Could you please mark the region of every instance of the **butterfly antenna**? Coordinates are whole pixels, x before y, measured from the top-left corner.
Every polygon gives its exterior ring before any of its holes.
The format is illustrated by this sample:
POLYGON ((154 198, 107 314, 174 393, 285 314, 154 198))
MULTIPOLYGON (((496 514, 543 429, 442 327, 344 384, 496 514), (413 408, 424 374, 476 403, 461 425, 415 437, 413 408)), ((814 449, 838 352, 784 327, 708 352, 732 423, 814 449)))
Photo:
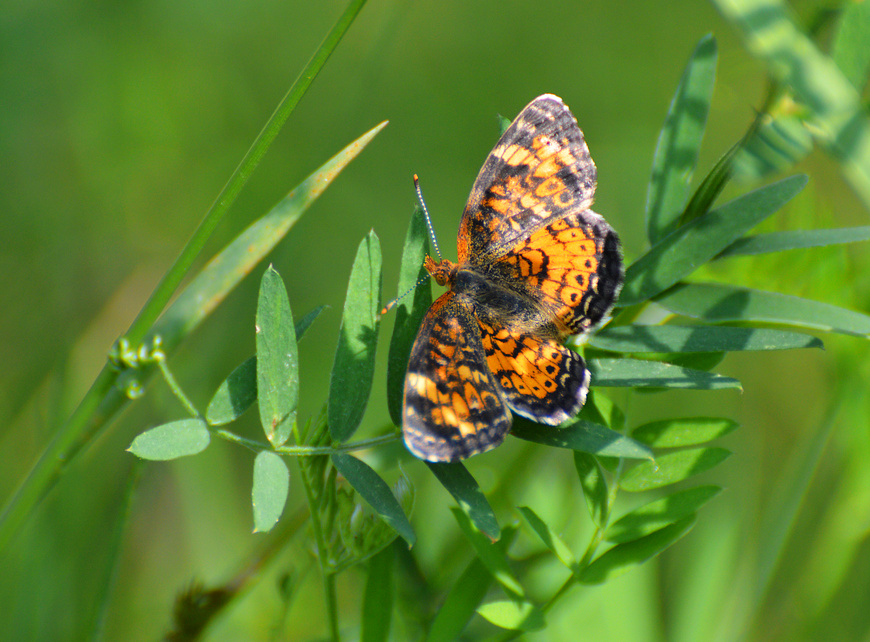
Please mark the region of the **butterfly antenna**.
POLYGON ((378 316, 378 321, 384 315, 397 305, 399 301, 412 292, 420 285, 431 277, 428 273, 422 277, 411 287, 399 296, 387 304, 380 312, 378 316))
POLYGON ((413 178, 417 196, 423 211, 434 249, 440 263, 442 259, 440 251, 431 221, 422 193, 419 182, 418 176, 414 174, 413 178))

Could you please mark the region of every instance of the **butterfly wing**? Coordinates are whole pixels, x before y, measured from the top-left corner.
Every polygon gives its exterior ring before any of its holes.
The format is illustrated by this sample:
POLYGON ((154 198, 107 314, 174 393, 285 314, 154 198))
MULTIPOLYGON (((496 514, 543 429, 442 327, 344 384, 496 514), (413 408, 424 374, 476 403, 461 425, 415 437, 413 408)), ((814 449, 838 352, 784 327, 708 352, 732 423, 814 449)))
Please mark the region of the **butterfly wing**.
POLYGON ((461 220, 458 238, 459 262, 483 266, 507 251, 519 240, 552 221, 572 212, 580 212, 591 207, 596 181, 596 170, 576 120, 560 98, 552 95, 544 95, 537 98, 522 110, 506 131, 486 160, 474 184, 461 220))
POLYGON ((470 310, 454 292, 449 291, 435 301, 425 316, 412 348, 404 387, 403 431, 405 443, 413 454, 424 460, 446 462, 459 460, 494 448, 503 441, 511 426, 511 416, 499 392, 482 346, 480 328, 470 310))

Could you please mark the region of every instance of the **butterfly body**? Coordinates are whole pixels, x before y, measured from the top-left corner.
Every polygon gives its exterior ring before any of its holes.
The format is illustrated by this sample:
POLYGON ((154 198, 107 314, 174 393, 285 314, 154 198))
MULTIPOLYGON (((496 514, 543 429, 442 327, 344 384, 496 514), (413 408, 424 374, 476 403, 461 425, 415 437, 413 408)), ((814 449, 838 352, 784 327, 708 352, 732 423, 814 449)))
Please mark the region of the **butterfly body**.
POLYGON ((597 172, 575 119, 559 98, 546 94, 532 101, 516 118, 486 160, 476 180, 460 223, 457 263, 426 258, 425 268, 438 284, 450 288, 428 310, 412 349, 405 383, 403 428, 406 445, 417 456, 430 461, 456 461, 493 448, 503 441, 511 426, 511 411, 541 423, 556 425, 576 414, 585 402, 590 376, 581 357, 561 344, 570 335, 586 332, 604 318, 614 304, 622 281, 622 260, 618 237, 602 217, 590 210, 597 172))

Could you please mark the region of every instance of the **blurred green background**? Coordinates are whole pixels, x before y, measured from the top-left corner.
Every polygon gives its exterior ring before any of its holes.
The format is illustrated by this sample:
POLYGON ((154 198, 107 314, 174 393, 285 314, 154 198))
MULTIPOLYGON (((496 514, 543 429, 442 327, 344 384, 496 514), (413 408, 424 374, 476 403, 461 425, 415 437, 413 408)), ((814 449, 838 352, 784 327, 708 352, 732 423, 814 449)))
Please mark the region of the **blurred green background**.
MULTIPOLYGON (((98 372, 114 339, 124 332, 199 221, 284 93, 345 6, 345 2, 71 2, 8 2, 0 14, 0 157, 4 171, 0 207, 0 498, 7 499, 98 372)), ((341 147, 386 118, 390 124, 307 213, 270 258, 284 279, 297 317, 322 303, 329 306, 301 342, 301 418, 318 413, 325 398, 347 280, 358 242, 374 227, 384 250, 384 298, 393 298, 404 234, 414 203, 411 175, 418 173, 445 257, 455 258, 455 230, 473 178, 498 136, 497 113, 511 118, 535 96, 547 92, 562 96, 580 122, 599 173, 596 207, 619 230, 629 261, 644 251, 643 215, 650 164, 659 129, 687 58, 702 35, 713 32, 720 46, 719 74, 698 174, 704 173, 744 132, 765 95, 765 69, 748 55, 735 31, 708 2, 395 1, 371 0, 288 123, 208 248, 211 255, 341 147)), ((618 395, 633 425, 664 416, 703 414, 733 416, 743 427, 725 440, 735 455, 704 478, 727 488, 701 515, 695 531, 659 559, 600 588, 577 588, 549 614, 550 628, 531 639, 658 640, 738 639, 870 639, 870 480, 868 476, 868 350, 865 340, 837 336, 826 338, 826 350, 731 356, 716 370, 741 379, 745 391, 618 395)), ((216 439, 204 455, 146 467, 126 531, 104 639, 153 640, 169 630, 173 597, 195 580, 223 583, 244 566, 265 536, 251 534, 250 484, 253 456, 216 439)), ((123 451, 143 429, 185 414, 156 378, 147 393, 66 469, 62 480, 0 558, 0 640, 78 639, 89 631, 122 493, 135 458, 123 451)), ((507 445, 468 464, 504 523, 514 506, 528 504, 576 543, 589 528, 569 453, 507 441, 507 445)), ((795 294, 866 312, 870 307, 870 253, 861 245, 723 262, 710 277, 795 294)), ((212 640, 269 639, 286 616, 289 640, 324 634, 323 597, 308 551, 295 543, 270 567, 269 574, 209 632, 212 640), (274 579, 290 568, 302 572, 290 611, 284 614, 274 579)), ((258 269, 169 361, 181 384, 201 407, 224 377, 253 352, 258 269)), ((418 489, 415 559, 433 588, 449 587, 472 554, 447 510, 452 502, 420 462, 401 459, 418 489)), ((864 225, 868 213, 845 184, 835 163, 817 151, 797 168, 810 175, 810 186, 765 229, 864 225)), ((391 318, 382 329, 378 374, 361 437, 386 427, 385 364, 391 318)), ((338 580, 343 626, 357 624, 363 574, 352 570, 338 580)), ((562 582, 544 567, 532 575, 532 587, 545 597, 562 582)), ((798 17, 807 18, 827 2, 793 2, 798 17)), ((256 436, 258 419, 250 412, 239 431, 256 436)), ((303 502, 293 479, 287 517, 303 502)), ((422 610, 431 612, 441 599, 435 591, 422 610)), ((751 187, 731 184, 725 198, 751 187)))

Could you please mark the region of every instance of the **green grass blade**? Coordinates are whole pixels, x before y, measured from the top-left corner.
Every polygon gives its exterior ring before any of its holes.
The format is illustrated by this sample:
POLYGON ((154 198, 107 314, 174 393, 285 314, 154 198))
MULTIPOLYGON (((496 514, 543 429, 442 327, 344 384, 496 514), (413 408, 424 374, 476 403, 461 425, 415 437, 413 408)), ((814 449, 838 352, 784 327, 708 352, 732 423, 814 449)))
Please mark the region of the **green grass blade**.
POLYGON ((274 447, 282 446, 289 437, 296 419, 299 383, 297 343, 290 305, 285 286, 278 272, 270 265, 261 281, 256 318, 256 361, 258 405, 261 423, 267 438, 274 447))
POLYGON ((615 543, 621 543, 634 541, 693 514, 722 490, 719 486, 708 485, 686 489, 648 503, 634 509, 613 523, 606 532, 605 539, 615 543))
POLYGON ((416 537, 407 517, 387 484, 369 465, 350 455, 336 453, 331 456, 332 463, 338 471, 356 491, 407 543, 409 547, 414 545, 416 537))
POLYGON ((351 273, 331 376, 327 410, 330 433, 334 441, 343 442, 350 438, 361 423, 370 394, 374 373, 378 333, 378 315, 381 303, 381 251, 378 238, 372 230, 360 244, 351 273))
MULTIPOLYGON (((412 345, 422 320, 432 301, 431 283, 427 281, 417 285, 411 296, 406 296, 396 306, 396 317, 390 344, 387 371, 387 389, 388 407, 391 419, 396 426, 402 426, 402 416, 404 380, 412 345)), ((428 252, 428 232, 422 210, 418 207, 412 215, 405 241, 398 285, 397 296, 403 296, 423 278, 427 275, 423 262, 428 252)))
POLYGON ((166 351, 171 350, 215 309, 241 280, 271 251, 338 175, 387 124, 382 123, 347 146, 304 180, 262 218, 253 223, 208 263, 158 321, 149 336, 161 335, 166 351))
POLYGON ((582 584, 600 584, 615 578, 636 567, 667 549, 691 530, 695 522, 694 514, 637 540, 615 546, 593 562, 580 574, 578 581, 582 584))
POLYGON ((643 302, 678 282, 714 257, 765 219, 777 211, 806 186, 807 178, 801 175, 787 178, 744 195, 685 224, 653 247, 644 255, 637 259, 626 271, 624 286, 618 303, 623 307, 643 302))
POLYGON ((691 55, 670 106, 656 146, 646 205, 646 219, 647 235, 651 245, 655 244, 675 229, 687 200, 692 176, 695 169, 709 111, 715 79, 717 56, 717 44, 712 35, 706 35, 700 41, 691 55))
POLYGON ((661 362, 630 359, 592 359, 587 363, 592 373, 592 381, 594 386, 611 387, 669 388, 715 390, 732 388, 741 389, 740 381, 730 377, 661 362))
POLYGON ((429 468, 439 481, 454 498, 460 507, 472 521, 477 529, 494 541, 499 537, 499 527, 495 514, 476 481, 461 462, 445 463, 438 463, 426 462, 429 468))
POLYGON ((642 492, 676 483, 711 469, 729 457, 732 453, 724 448, 710 447, 681 450, 659 456, 652 462, 642 462, 627 471, 620 481, 619 485, 621 489, 630 492, 642 492))
POLYGON ((798 249, 802 249, 866 241, 870 240, 870 226, 860 226, 858 227, 774 232, 741 238, 720 253, 716 258, 725 258, 739 256, 756 255, 798 249))
POLYGON ((728 434, 736 429, 740 424, 729 419, 714 417, 687 417, 685 418, 673 418, 651 422, 638 427, 632 431, 632 438, 652 448, 675 448, 702 444, 719 438, 728 434))
POLYGON ((393 561, 395 556, 395 552, 393 546, 388 546, 369 559, 368 570, 362 607, 360 642, 385 642, 389 639, 389 635, 394 597, 393 561))
POLYGON ((811 110, 813 131, 818 141, 841 163, 844 175, 866 206, 870 209, 870 123, 858 92, 834 61, 819 50, 809 37, 796 26, 785 3, 780 0, 713 0, 723 14, 740 29, 750 51, 765 62, 769 72, 775 79, 791 88, 797 100, 811 110))
POLYGON ((785 94, 769 107, 768 111, 760 115, 757 126, 734 157, 733 162, 734 173, 745 180, 758 181, 770 175, 788 170, 810 154, 814 146, 812 135, 806 120, 808 110, 795 104, 791 94, 785 94))
POLYGON ((780 350, 823 346, 822 341, 809 335, 779 330, 717 326, 651 326, 632 325, 607 327, 590 338, 589 345, 599 349, 624 353, 700 353, 769 350, 780 350))
POLYGON ((231 206, 287 120, 351 25, 364 4, 366 0, 352 0, 330 32, 315 52, 311 59, 286 94, 217 198, 174 264, 160 282, 128 331, 125 335, 133 345, 138 345, 145 337, 212 234, 231 206))
POLYGON ((256 456, 254 464, 252 490, 252 501, 254 521, 254 533, 261 532, 267 532, 273 528, 283 512, 289 492, 289 471, 283 459, 278 455, 269 451, 262 451, 256 456))
POLYGON ((142 459, 161 461, 170 460, 199 453, 206 449, 210 442, 210 434, 204 421, 198 417, 170 422, 151 429, 137 436, 127 450, 142 459))
POLYGON ((657 299, 658 304, 675 313, 712 322, 746 322, 779 324, 807 330, 818 330, 870 338, 870 316, 828 304, 785 294, 717 284, 681 284, 657 299))
POLYGON ((535 423, 522 417, 516 416, 511 432, 513 436, 529 441, 549 446, 581 451, 600 456, 621 457, 631 459, 652 459, 652 453, 648 448, 621 434, 603 426, 580 419, 574 419, 569 423, 559 427, 547 426, 535 423))

